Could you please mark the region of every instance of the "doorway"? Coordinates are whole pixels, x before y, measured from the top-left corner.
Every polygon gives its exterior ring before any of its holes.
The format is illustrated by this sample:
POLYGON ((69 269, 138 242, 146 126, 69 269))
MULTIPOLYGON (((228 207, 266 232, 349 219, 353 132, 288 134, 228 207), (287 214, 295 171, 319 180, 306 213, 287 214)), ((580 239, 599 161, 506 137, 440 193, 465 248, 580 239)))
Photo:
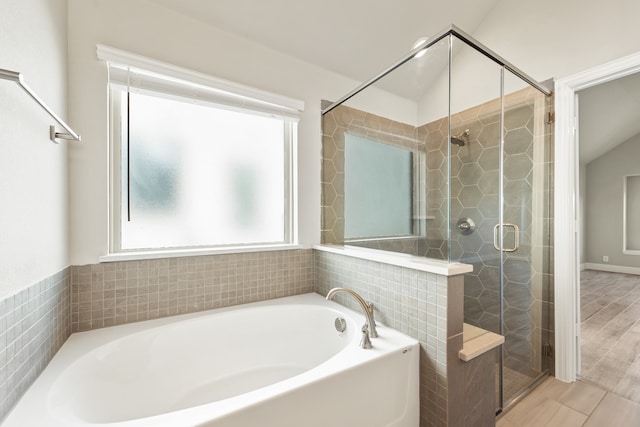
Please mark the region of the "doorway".
POLYGON ((575 380, 580 371, 581 361, 580 345, 581 341, 580 331, 580 263, 579 192, 579 150, 576 119, 578 106, 576 92, 640 72, 640 52, 620 59, 555 82, 555 99, 556 113, 555 134, 556 138, 555 151, 555 190, 554 201, 556 214, 554 227, 555 243, 555 307, 556 377, 564 381, 570 382, 575 380))
POLYGON ((637 215, 634 210, 640 191, 636 186, 640 172, 640 72, 578 91, 579 153, 579 210, 580 274, 579 278, 581 331, 579 377, 604 389, 640 403, 640 321, 640 257, 636 251, 636 239, 640 234, 635 228, 637 215))

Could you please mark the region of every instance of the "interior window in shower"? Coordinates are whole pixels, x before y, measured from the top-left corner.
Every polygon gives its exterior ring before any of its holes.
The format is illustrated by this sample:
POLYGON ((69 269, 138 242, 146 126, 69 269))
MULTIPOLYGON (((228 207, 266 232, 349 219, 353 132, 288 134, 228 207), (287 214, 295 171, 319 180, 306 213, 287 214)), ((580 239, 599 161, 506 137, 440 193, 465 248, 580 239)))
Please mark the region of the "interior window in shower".
POLYGON ((345 193, 345 224, 344 235, 346 240, 409 236, 413 234, 412 219, 412 204, 413 182, 412 174, 413 162, 413 153, 409 150, 382 143, 366 138, 345 134, 345 174, 344 179, 345 193))

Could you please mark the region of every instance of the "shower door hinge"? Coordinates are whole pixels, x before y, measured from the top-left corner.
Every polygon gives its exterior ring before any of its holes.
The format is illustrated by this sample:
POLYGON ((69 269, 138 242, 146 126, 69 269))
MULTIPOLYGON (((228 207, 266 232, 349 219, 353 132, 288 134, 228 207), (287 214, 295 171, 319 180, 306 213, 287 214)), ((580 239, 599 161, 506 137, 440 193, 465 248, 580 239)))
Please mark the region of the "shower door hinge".
POLYGON ((555 121, 555 113, 551 111, 550 110, 547 114, 547 124, 553 124, 555 121))
POLYGON ((553 348, 551 344, 545 344, 543 348, 543 355, 547 358, 552 358, 553 356, 553 348))

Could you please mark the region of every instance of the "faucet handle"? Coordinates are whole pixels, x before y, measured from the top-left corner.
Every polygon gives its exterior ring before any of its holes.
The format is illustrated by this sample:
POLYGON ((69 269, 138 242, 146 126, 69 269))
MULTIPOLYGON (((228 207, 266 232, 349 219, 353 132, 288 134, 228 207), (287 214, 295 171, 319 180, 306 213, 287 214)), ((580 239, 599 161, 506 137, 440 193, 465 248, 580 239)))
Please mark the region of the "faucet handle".
POLYGON ((371 338, 378 338, 379 336, 377 332, 375 319, 374 318, 374 306, 372 302, 368 302, 370 303, 367 303, 367 309, 369 313, 368 317, 370 320, 371 325, 371 329, 369 334, 371 338))
POLYGON ((373 347, 369 337, 369 332, 368 325, 366 322, 362 327, 362 338, 360 343, 360 347, 364 349, 370 349, 373 347))

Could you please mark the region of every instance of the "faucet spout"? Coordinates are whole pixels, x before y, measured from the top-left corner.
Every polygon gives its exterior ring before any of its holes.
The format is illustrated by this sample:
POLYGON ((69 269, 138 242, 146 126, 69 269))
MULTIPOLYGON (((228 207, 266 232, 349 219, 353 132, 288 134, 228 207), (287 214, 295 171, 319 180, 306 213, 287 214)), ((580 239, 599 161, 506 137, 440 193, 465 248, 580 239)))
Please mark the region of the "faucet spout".
POLYGON ((366 323, 369 334, 369 336, 376 339, 378 335, 374 318, 373 304, 367 302, 356 292, 350 289, 337 287, 330 290, 325 298, 330 301, 337 293, 344 292, 349 294, 353 296, 359 303, 364 313, 366 319, 366 323))

